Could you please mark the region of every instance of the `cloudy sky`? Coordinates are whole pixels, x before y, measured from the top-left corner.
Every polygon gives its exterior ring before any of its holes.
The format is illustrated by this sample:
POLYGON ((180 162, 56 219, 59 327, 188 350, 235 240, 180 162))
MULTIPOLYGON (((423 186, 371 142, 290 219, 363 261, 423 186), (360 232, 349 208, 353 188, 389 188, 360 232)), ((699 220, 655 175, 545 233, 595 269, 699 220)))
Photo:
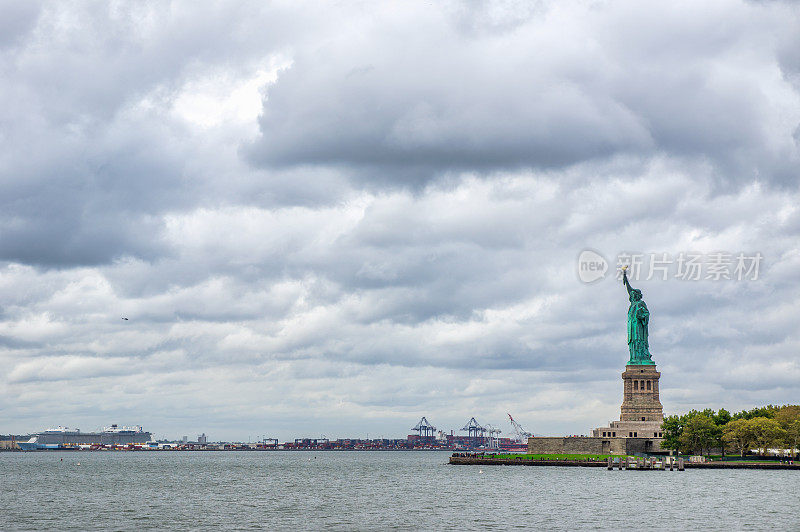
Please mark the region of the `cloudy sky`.
POLYGON ((627 293, 614 277, 619 254, 644 255, 639 286, 651 311, 651 350, 660 370, 665 413, 724 406, 730 409, 799 401, 800 385, 800 6, 790 2, 499 1, 495 2, 290 2, 0 2, 0 433, 25 433, 60 424, 88 430, 112 423, 141 424, 161 438, 206 433, 213 439, 375 436, 404 437, 423 414, 441 430, 460 429, 471 416, 509 432, 506 411, 536 434, 579 434, 618 418, 625 361, 627 293), (700 255, 700 280, 682 278, 675 260, 666 275, 649 275, 648 256, 674 260, 682 253, 700 255), (589 248, 609 261, 606 277, 588 285, 579 278, 578 255, 589 248), (739 281, 735 272, 739 254, 764 259, 739 281), (711 275, 715 254, 731 279, 711 275))

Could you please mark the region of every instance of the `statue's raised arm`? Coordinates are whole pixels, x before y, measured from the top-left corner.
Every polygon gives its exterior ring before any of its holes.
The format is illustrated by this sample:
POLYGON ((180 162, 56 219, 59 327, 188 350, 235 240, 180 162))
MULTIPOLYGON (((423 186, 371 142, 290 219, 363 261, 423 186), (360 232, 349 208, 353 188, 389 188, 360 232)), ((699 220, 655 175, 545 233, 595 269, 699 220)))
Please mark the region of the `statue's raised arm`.
POLYGON ((627 278, 627 266, 623 266, 622 270, 623 274, 623 282, 626 288, 629 295, 629 297, 632 289, 633 289, 630 284, 627 278))

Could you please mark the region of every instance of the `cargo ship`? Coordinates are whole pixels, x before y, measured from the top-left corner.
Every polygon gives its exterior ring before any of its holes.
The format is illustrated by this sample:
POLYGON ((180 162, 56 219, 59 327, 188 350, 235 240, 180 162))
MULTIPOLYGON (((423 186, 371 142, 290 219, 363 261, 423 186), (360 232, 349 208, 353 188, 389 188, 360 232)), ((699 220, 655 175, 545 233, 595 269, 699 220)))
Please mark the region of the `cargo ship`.
POLYGON ((134 426, 130 427, 113 424, 97 432, 82 432, 78 429, 72 429, 61 426, 35 434, 26 442, 16 442, 21 450, 72 449, 95 445, 102 446, 145 444, 152 439, 150 432, 143 431, 142 426, 134 426))

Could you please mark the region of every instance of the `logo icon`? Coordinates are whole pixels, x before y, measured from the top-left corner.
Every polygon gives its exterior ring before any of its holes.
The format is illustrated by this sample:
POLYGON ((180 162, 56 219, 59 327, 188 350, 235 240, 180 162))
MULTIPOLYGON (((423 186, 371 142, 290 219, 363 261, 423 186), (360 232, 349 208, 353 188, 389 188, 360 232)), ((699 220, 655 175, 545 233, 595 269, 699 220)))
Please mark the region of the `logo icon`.
POLYGON ((595 251, 587 249, 581 252, 578 258, 578 276, 581 281, 588 284, 595 282, 604 278, 608 270, 608 263, 604 257, 595 251))

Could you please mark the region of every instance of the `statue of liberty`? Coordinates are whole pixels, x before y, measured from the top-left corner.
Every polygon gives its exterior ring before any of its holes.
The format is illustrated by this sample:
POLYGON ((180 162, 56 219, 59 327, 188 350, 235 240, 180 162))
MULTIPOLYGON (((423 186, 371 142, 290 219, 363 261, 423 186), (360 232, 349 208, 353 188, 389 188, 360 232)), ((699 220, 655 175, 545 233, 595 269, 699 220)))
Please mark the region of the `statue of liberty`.
POLYGON ((645 303, 642 299, 642 292, 638 289, 632 288, 627 278, 626 265, 623 269, 623 282, 628 292, 630 304, 627 316, 627 336, 630 355, 627 365, 654 365, 649 352, 648 332, 649 312, 645 303))

